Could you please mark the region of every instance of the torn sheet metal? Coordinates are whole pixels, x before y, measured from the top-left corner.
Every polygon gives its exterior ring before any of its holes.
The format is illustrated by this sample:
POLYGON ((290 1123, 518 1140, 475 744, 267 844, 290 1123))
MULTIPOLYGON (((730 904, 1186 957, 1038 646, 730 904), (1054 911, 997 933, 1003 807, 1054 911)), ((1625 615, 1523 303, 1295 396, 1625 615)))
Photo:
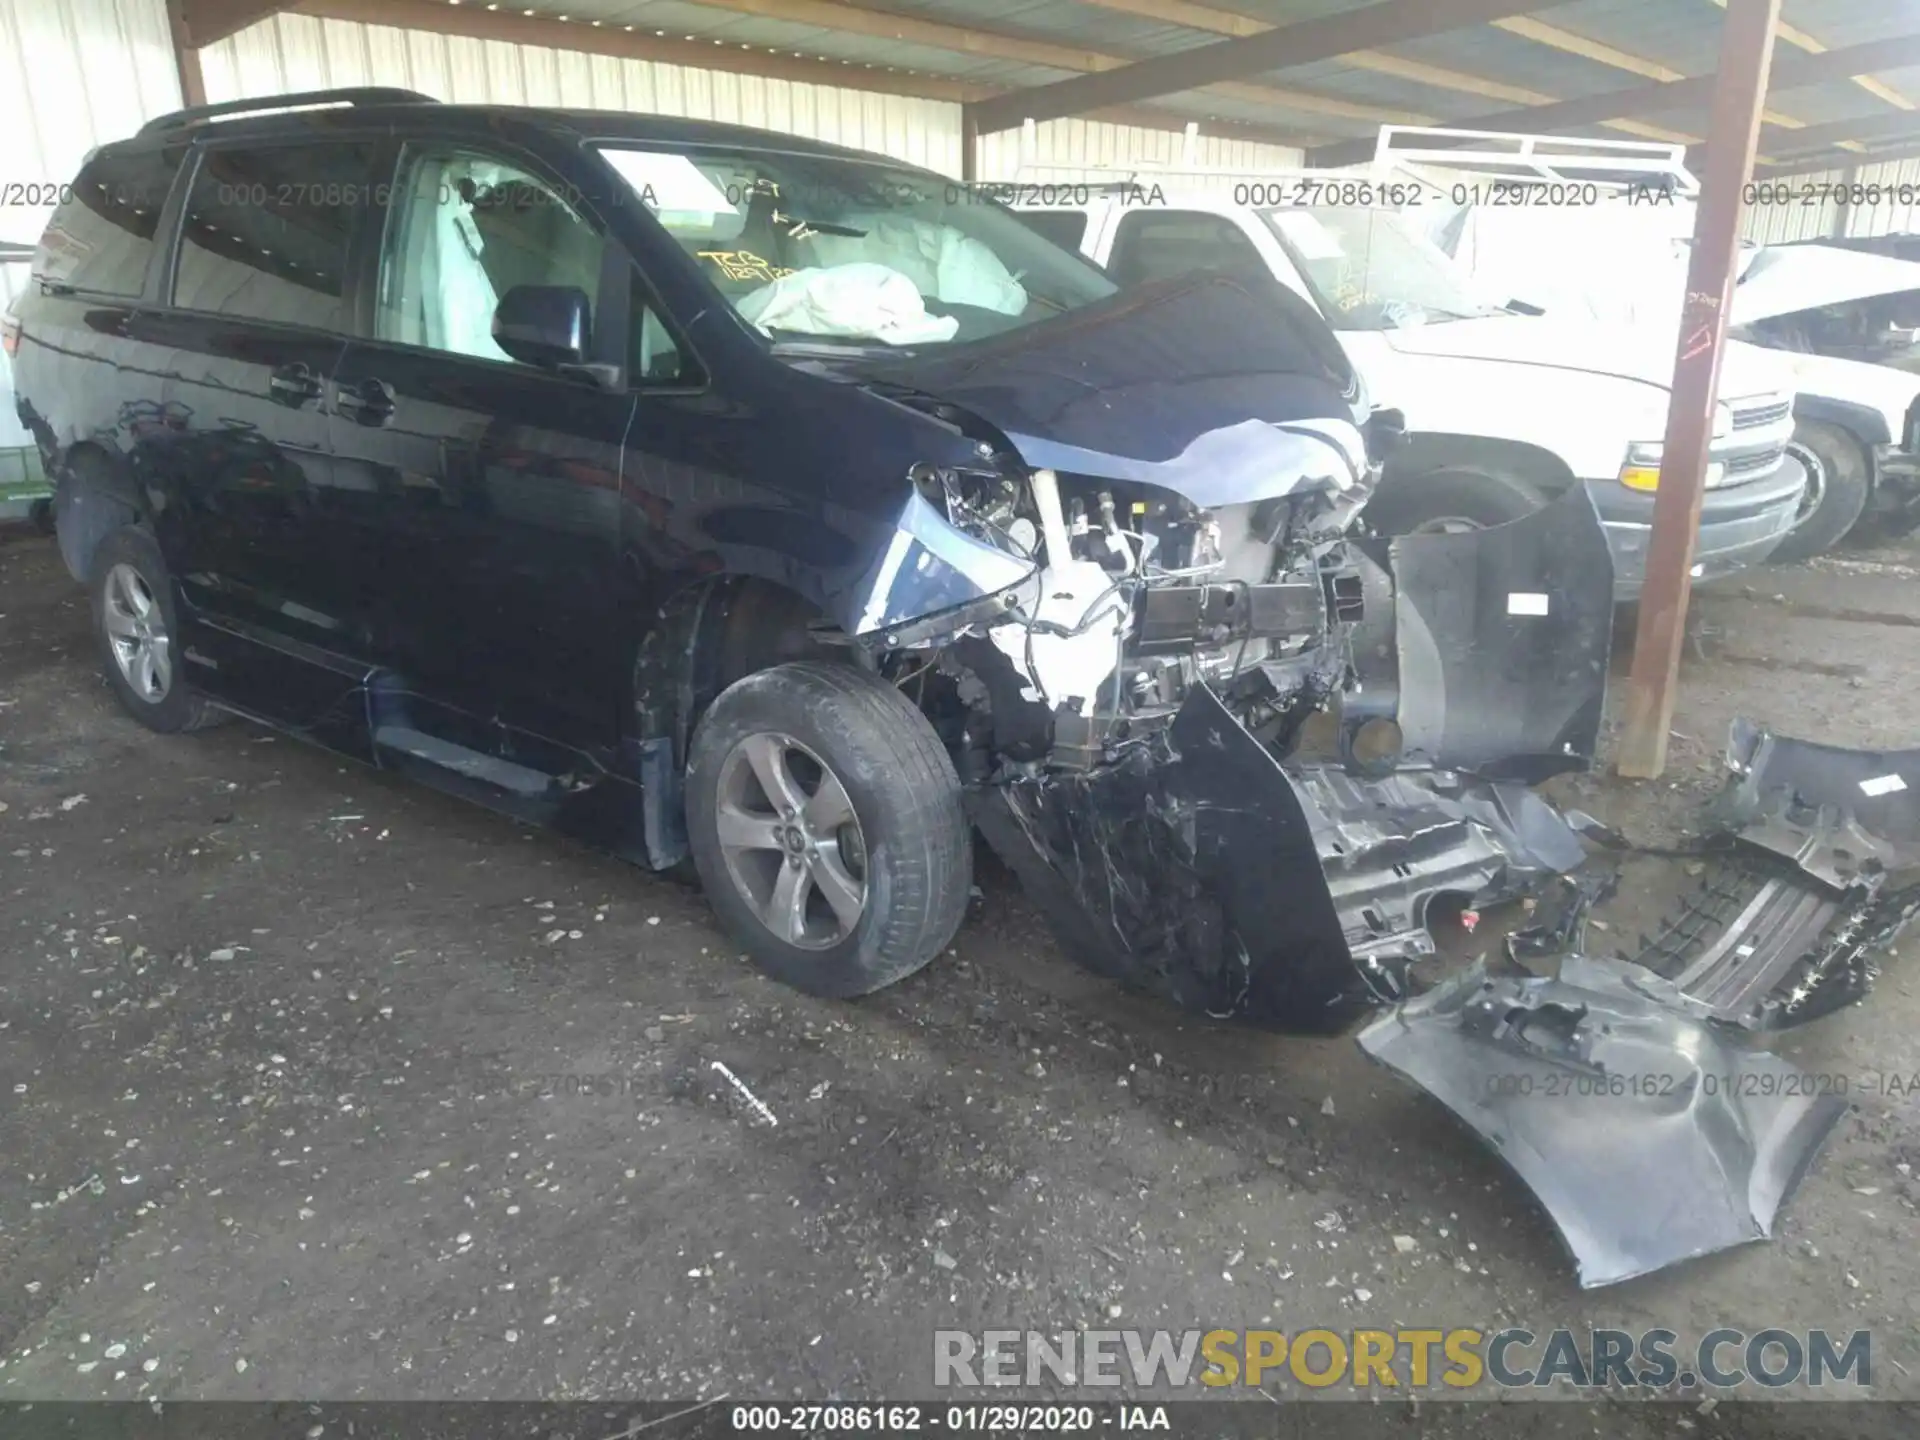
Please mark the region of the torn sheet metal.
POLYGON ((1490 902, 1580 863, 1581 842, 1550 807, 1520 785, 1495 785, 1446 774, 1406 773, 1371 782, 1326 766, 1284 770, 1207 688, 1198 687, 1167 730, 1092 772, 1039 775, 981 788, 969 796, 975 822, 1045 914, 1065 947, 1091 969, 1213 1016, 1309 1033, 1336 1033, 1366 1010, 1404 995, 1406 966, 1433 949, 1425 914, 1435 895, 1450 894, 1490 902))
POLYGON ((1701 885, 1643 946, 1634 961, 1671 980, 1696 1014, 1753 1029, 1773 1029, 1804 1023, 1862 998, 1872 986, 1876 954, 1920 909, 1920 771, 1920 751, 1882 752, 1849 750, 1778 737, 1748 720, 1733 724, 1729 761, 1736 777, 1712 808, 1713 827, 1733 838, 1732 851, 1715 859, 1701 885))
POLYGON ((1534 783, 1561 772, 1590 767, 1596 752, 1604 708, 1614 613, 1612 557, 1604 531, 1585 487, 1575 486, 1565 497, 1519 520, 1486 530, 1402 536, 1391 542, 1399 696, 1398 719, 1409 760, 1534 783))
POLYGON ((1771 1055, 1745 1048, 1721 1029, 1684 1016, 1656 978, 1617 962, 1574 956, 1565 961, 1560 978, 1491 977, 1478 965, 1372 1022, 1357 1037, 1364 1051, 1437 1098, 1499 1153, 1540 1200, 1572 1253, 1584 1288, 1606 1285, 1772 1234, 1774 1221, 1847 1106, 1793 1066, 1771 1055))

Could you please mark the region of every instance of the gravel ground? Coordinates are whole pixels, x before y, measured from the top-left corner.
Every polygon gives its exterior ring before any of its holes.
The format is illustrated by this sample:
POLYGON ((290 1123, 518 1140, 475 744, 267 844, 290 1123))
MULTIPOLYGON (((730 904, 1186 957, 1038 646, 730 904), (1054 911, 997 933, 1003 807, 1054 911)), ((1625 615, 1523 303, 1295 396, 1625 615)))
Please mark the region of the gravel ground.
MULTIPOLYGON (((1582 1293, 1545 1218, 1487 1150, 1343 1039, 1305 1040, 1212 1027, 1113 988, 1060 958, 1010 879, 991 865, 954 952, 912 980, 857 1005, 813 1001, 769 983, 736 957, 695 891, 240 723, 179 739, 152 736, 119 713, 97 672, 83 602, 48 541, 11 536, 0 554, 0 1399, 882 1397, 929 1393, 934 1328, 1585 1326, 1874 1329, 1876 1393, 1920 1399, 1914 1222, 1920 1130, 1911 1096, 1864 1094, 1791 1208, 1778 1239, 1607 1290, 1582 1293), (727 1066, 777 1123, 750 1106, 717 1068, 727 1066)), ((1658 837, 1718 782, 1720 737, 1735 712, 1839 744, 1920 744, 1920 552, 1909 544, 1768 572, 1700 600, 1701 656, 1688 664, 1671 777, 1654 785, 1578 780, 1568 796, 1644 837, 1658 837)), ((1780 1047, 1807 1068, 1862 1077, 1920 1075, 1920 981, 1895 957, 1870 1002, 1784 1037, 1780 1047)), ((1702 1436, 1732 1432, 1727 1413, 1585 1402, 1546 1409, 1532 1434, 1667 1433, 1677 1412, 1702 1436)), ((1679 862, 1642 860, 1603 922, 1624 932, 1679 886, 1679 862)), ((1804 1432, 1747 1414, 1739 1434, 1804 1432)), ((1456 957, 1487 941, 1454 929, 1442 937, 1456 957)), ((1427 1433, 1459 1430, 1423 1406, 1427 1433)))

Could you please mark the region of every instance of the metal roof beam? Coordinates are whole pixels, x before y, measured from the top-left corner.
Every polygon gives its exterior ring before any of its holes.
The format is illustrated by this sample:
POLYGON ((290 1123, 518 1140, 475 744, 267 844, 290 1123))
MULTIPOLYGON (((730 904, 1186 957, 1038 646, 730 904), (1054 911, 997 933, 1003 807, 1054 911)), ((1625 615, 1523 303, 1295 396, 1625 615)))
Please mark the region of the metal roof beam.
POLYGON ((1864 119, 1848 120, 1805 126, 1769 143, 1769 148, 1789 163, 1802 154, 1825 149, 1847 141, 1889 141, 1920 140, 1920 112, 1897 111, 1864 119))
MULTIPOLYGON (((1629 116, 1711 107, 1719 77, 1709 74, 1669 82, 1641 85, 1550 105, 1505 111, 1482 117, 1449 122, 1451 126, 1464 129, 1543 133, 1564 131, 1629 116)), ((1776 91, 1848 79, 1856 75, 1920 64, 1920 35, 1839 48, 1818 54, 1782 55, 1772 66, 1771 90, 1776 91)), ((1316 166, 1361 163, 1372 154, 1372 142, 1349 142, 1316 149, 1309 158, 1316 166)), ((1797 138, 1805 129, 1787 132, 1797 138)))
POLYGON ((971 107, 973 116, 982 133, 1014 128, 1027 119, 1042 120, 1073 116, 1101 106, 1136 102, 1251 75, 1303 65, 1371 47, 1477 25, 1501 17, 1542 8, 1550 0, 1379 0, 1371 5, 1141 61, 1116 69, 1003 94, 971 107))
POLYGON ((1903 144, 1880 150, 1869 150, 1864 153, 1843 151, 1830 151, 1791 158, 1778 164, 1755 169, 1756 180, 1775 179, 1833 170, 1857 169, 1883 162, 1920 158, 1920 144, 1903 144))
MULTIPOLYGON (((954 53, 1082 73, 1117 71, 1134 63, 1133 57, 1093 48, 1064 44, 954 24, 838 0, 690 0, 701 7, 950 51, 954 53)), ((1398 110, 1265 85, 1225 84, 1209 88, 1209 93, 1228 99, 1369 123, 1422 123, 1424 119, 1398 110)), ((1299 145, 1304 137, 1296 134, 1283 143, 1299 145)))
POLYGON ((169 8, 184 42, 193 49, 204 48, 276 14, 292 8, 294 0, 176 0, 169 8))
MULTIPOLYGON (((629 59, 817 85, 957 103, 994 94, 988 87, 946 76, 798 56, 786 51, 659 37, 644 26, 608 23, 596 25, 484 9, 471 3, 454 6, 430 0, 301 0, 292 8, 311 16, 629 59)), ((1087 118, 1179 133, 1194 117, 1140 107, 1106 107, 1087 118)), ((1276 129, 1234 121, 1201 120, 1211 135, 1278 145, 1299 145, 1298 137, 1276 129)))
MULTIPOLYGON (((1345 64, 1419 85, 1524 105, 1554 103, 1556 96, 1525 87, 1381 51, 1360 49, 1341 56, 1345 64)), ((1216 34, 1243 37, 1255 35, 1271 28, 1267 23, 1242 14, 1184 0, 1082 0, 1098 8, 1216 34)), ((1685 141, 1692 137, 1631 121, 1609 121, 1611 128, 1659 141, 1685 141)), ((1516 20, 1499 22, 1503 25, 1525 23, 1516 20)))

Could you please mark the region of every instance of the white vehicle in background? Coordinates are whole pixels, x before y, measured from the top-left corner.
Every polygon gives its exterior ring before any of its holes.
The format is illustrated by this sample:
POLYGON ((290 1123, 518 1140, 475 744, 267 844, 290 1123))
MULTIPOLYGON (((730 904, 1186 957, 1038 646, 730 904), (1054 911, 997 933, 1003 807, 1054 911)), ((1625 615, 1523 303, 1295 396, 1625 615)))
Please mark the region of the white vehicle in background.
MULTIPOLYGON (((1378 405, 1402 412, 1408 440, 1390 458, 1367 514, 1382 533, 1486 527, 1517 519, 1578 484, 1586 486, 1607 529, 1615 560, 1617 598, 1632 599, 1642 584, 1669 399, 1673 338, 1569 314, 1525 314, 1486 303, 1426 233, 1422 207, 1433 191, 1428 180, 1317 171, 1233 176, 1139 171, 1114 184, 1020 184, 1013 199, 1030 224, 1097 261, 1123 286, 1206 268, 1282 283, 1314 302, 1333 327, 1378 405)), ((1787 447, 1793 431, 1793 378, 1783 358, 1752 346, 1729 344, 1723 363, 1694 574, 1710 579, 1765 560, 1793 526, 1807 476, 1787 447)))
MULTIPOLYGON (((1450 175, 1444 201, 1425 208, 1426 233, 1449 254, 1485 301, 1661 331, 1672 336, 1683 294, 1697 189, 1681 147, 1386 126, 1378 143, 1373 173, 1392 173, 1409 164, 1427 176, 1450 175), (1528 203, 1549 187, 1582 186, 1572 203, 1528 203), (1631 153, 1641 169, 1621 170, 1621 152, 1631 153), (1664 183, 1668 199, 1647 193, 1664 183)), ((1784 354, 1797 392, 1792 452, 1810 476, 1794 528, 1773 558, 1800 559, 1821 553, 1869 516, 1908 526, 1920 519, 1920 374, 1887 362, 1913 356, 1888 345, 1870 301, 1920 290, 1920 264, 1816 243, 1743 248, 1728 334, 1784 354)))

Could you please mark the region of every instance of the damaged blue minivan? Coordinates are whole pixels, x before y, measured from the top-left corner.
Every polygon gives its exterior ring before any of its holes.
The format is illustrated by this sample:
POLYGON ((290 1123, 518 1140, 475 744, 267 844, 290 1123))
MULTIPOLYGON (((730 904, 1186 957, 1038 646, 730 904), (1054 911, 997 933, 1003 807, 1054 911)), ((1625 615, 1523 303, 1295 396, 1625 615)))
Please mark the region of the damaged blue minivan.
MULTIPOLYGON (((1365 506, 1398 427, 1370 401, 1325 322, 1286 288, 1203 272, 1125 290, 997 205, 931 172, 790 136, 633 114, 444 105, 405 91, 358 89, 184 110, 90 155, 36 252, 33 284, 7 322, 22 416, 47 462, 64 562, 89 588, 107 682, 148 728, 181 732, 236 713, 667 870, 690 861, 723 924, 764 971, 816 996, 867 994, 930 963, 964 919, 976 831, 1018 876, 1070 952, 1103 973, 1218 1018, 1327 1033, 1422 992, 1431 902, 1511 898, 1581 864, 1581 837, 1530 786, 1592 760, 1600 731, 1613 607, 1609 548, 1584 491, 1496 530, 1387 537, 1370 533, 1365 506)), ((1692 1019, 1669 1016, 1662 1053, 1693 1054, 1692 1019)), ((1820 1125, 1765 1161, 1798 1172, 1820 1125)), ((1588 1013, 1542 980, 1525 1005, 1588 1013)))

